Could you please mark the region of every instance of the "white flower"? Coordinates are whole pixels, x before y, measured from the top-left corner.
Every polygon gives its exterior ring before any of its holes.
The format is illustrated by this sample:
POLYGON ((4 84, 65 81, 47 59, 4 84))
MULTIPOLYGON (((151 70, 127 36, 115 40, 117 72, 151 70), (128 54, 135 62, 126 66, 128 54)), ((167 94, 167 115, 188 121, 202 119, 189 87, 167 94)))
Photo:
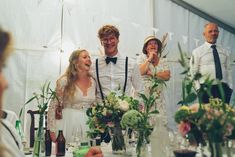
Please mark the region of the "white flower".
POLYGON ((129 110, 129 103, 125 100, 118 99, 120 100, 118 100, 119 108, 122 112, 123 110, 124 112, 129 110))
POLYGON ((107 114, 107 109, 105 107, 102 112, 102 115, 106 116, 107 114))

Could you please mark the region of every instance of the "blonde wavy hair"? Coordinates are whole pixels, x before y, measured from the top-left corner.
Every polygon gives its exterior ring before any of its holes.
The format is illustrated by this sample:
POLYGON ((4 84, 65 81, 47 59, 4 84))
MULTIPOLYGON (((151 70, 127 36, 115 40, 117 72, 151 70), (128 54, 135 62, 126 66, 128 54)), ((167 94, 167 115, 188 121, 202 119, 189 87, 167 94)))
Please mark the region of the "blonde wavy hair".
POLYGON ((66 71, 64 77, 65 75, 67 79, 67 83, 64 90, 64 99, 70 99, 74 96, 75 90, 75 86, 76 88, 75 82, 78 78, 77 64, 76 64, 78 59, 79 59, 81 53, 83 52, 87 52, 88 51, 84 49, 81 49, 73 51, 71 55, 70 56, 69 61, 69 65, 66 71))

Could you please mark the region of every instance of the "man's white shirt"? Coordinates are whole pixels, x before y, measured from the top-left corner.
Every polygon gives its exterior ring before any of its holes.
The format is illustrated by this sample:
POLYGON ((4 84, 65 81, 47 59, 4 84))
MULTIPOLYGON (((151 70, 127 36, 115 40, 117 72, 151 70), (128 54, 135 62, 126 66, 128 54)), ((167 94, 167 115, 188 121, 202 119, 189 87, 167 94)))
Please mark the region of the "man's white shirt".
MULTIPOLYGON (((103 56, 98 58, 98 66, 99 78, 103 94, 106 96, 112 91, 118 91, 119 88, 123 91, 125 80, 125 72, 126 56, 122 56, 121 54, 117 53, 117 55, 113 57, 117 57, 117 61, 115 65, 111 62, 107 65, 105 60, 106 56, 103 56)), ((143 92, 143 84, 140 72, 139 67, 134 60, 129 57, 128 60, 128 68, 127 79, 126 90, 125 94, 132 96, 133 88, 134 88, 135 93, 143 92)), ((91 73, 95 79, 97 84, 97 98, 100 99, 101 97, 100 91, 97 80, 96 71, 96 61, 95 59, 92 65, 91 73)))
MULTIPOLYGON (((198 72, 202 74, 204 76, 198 81, 200 82, 196 82, 196 88, 199 89, 200 85, 200 84, 204 83, 205 79, 208 77, 211 79, 216 79, 215 67, 213 54, 211 46, 212 44, 205 42, 204 44, 197 48, 193 50, 192 55, 190 61, 190 72, 193 77, 197 72, 198 72)), ((222 48, 221 46, 217 45, 216 46, 217 50, 219 55, 223 77, 224 78, 220 81, 227 83, 232 89, 232 84, 231 67, 230 62, 229 53, 222 48)))

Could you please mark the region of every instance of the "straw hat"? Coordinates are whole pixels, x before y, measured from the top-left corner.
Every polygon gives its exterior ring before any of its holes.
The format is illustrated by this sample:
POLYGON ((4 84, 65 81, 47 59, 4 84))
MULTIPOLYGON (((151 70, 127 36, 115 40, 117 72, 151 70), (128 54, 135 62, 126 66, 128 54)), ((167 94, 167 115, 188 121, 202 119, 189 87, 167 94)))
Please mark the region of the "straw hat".
POLYGON ((143 47, 142 52, 145 54, 147 54, 147 51, 145 50, 149 41, 153 40, 157 41, 158 48, 159 54, 161 52, 162 44, 162 43, 159 39, 152 35, 150 36, 149 36, 146 38, 145 38, 143 47))

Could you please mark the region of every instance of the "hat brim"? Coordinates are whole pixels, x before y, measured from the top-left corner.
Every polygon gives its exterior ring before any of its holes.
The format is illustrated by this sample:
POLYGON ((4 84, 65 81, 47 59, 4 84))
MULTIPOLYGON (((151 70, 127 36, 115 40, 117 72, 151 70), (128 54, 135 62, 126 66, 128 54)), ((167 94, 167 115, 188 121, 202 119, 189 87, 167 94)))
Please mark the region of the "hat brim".
POLYGON ((145 50, 149 41, 153 40, 157 41, 158 49, 159 50, 161 50, 162 44, 162 42, 158 39, 156 37, 152 37, 148 39, 147 39, 144 44, 143 47, 142 52, 145 54, 147 54, 147 51, 145 50))

